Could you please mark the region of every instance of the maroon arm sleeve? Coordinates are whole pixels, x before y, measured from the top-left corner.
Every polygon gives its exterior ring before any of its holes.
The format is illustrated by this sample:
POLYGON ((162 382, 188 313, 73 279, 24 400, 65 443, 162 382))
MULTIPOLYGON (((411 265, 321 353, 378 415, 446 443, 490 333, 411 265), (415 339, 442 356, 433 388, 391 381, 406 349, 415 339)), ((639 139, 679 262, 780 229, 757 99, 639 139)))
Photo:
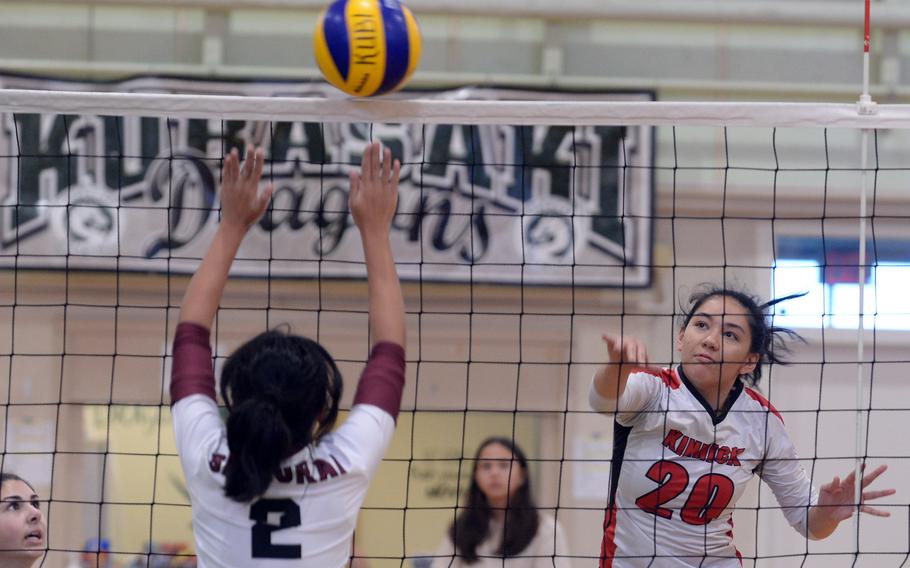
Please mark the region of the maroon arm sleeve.
POLYGON ((215 400, 215 381, 212 366, 212 353, 210 343, 210 330, 198 324, 184 322, 177 325, 173 346, 173 361, 170 388, 171 405, 175 404, 180 400, 193 394, 203 394, 215 400))
POLYGON ((360 379, 354 399, 353 404, 369 404, 379 407, 397 420, 401 402, 405 379, 405 352, 402 346, 392 342, 380 342, 373 347, 370 357, 360 379))

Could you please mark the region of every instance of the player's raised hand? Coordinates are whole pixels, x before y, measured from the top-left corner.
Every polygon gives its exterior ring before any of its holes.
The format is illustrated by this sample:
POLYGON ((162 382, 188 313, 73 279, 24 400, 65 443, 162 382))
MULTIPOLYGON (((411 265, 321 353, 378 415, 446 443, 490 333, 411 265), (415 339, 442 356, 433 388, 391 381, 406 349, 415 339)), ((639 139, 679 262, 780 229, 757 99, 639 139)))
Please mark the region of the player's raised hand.
MULTIPOLYGON (((829 483, 820 487, 818 506, 821 512, 837 522, 848 519, 852 516, 856 506, 855 501, 855 472, 851 472, 842 479, 837 476, 829 483)), ((888 469, 886 464, 877 468, 867 475, 862 476, 862 487, 860 511, 877 517, 890 517, 890 512, 867 505, 866 502, 895 494, 896 489, 887 489, 866 491, 866 488, 888 469)))
POLYGON ((608 400, 618 400, 624 391, 627 380, 631 372, 639 370, 659 374, 661 369, 651 364, 645 344, 636 338, 609 334, 603 334, 602 339, 607 348, 608 362, 595 373, 594 386, 601 398, 608 400))
POLYGON ((381 153, 379 143, 371 143, 364 151, 360 173, 352 172, 350 176, 350 185, 349 206, 355 222, 362 234, 387 234, 396 211, 397 206, 400 165, 399 160, 392 160, 391 151, 387 148, 381 153))
POLYGON ((619 336, 608 334, 603 334, 602 339, 607 348, 609 363, 611 365, 621 365, 625 371, 625 367, 639 368, 643 370, 656 371, 660 371, 659 367, 651 365, 648 355, 646 344, 636 338, 627 336, 619 336))
POLYGON ((265 211, 272 193, 272 187, 268 186, 260 192, 260 183, 264 162, 264 151, 249 145, 242 166, 236 149, 232 149, 224 161, 221 194, 222 216, 221 222, 224 227, 245 233, 262 215, 265 211))
POLYGON ((647 348, 643 343, 635 338, 603 334, 602 339, 607 348, 610 363, 615 364, 647 364, 647 348))
MULTIPOLYGON (((820 487, 818 503, 810 509, 808 523, 811 536, 816 539, 824 539, 833 533, 841 521, 851 518, 857 507, 855 500, 855 471, 842 478, 836 476, 831 482, 820 487)), ((873 490, 865 491, 868 486, 887 470, 887 465, 882 465, 867 475, 863 474, 861 478, 862 488, 859 508, 861 512, 880 517, 889 517, 890 512, 867 505, 867 501, 896 494, 894 489, 873 490)))
POLYGON ((400 164, 398 160, 392 160, 391 151, 387 149, 381 155, 379 143, 372 143, 364 150, 360 173, 352 172, 350 178, 349 208, 360 231, 367 271, 369 291, 369 310, 372 341, 374 345, 380 342, 392 342, 404 347, 406 342, 405 317, 402 293, 389 238, 389 232, 397 207, 400 164))
POLYGON ((271 186, 259 191, 259 184, 263 169, 264 155, 262 150, 249 147, 242 168, 236 148, 229 153, 224 162, 221 192, 221 202, 222 212, 221 223, 202 262, 192 278, 182 301, 179 320, 197 324, 207 328, 211 326, 219 305, 232 263, 246 232, 264 213, 272 192, 271 186))

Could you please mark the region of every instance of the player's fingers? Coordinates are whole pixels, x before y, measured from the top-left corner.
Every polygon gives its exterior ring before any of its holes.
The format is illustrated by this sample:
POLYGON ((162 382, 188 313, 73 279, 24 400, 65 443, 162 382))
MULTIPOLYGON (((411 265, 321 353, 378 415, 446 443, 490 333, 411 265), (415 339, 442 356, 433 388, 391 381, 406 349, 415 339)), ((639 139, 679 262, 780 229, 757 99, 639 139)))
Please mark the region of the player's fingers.
POLYGON ((349 197, 349 201, 355 201, 359 195, 361 178, 359 173, 355 172, 351 172, 349 176, 350 190, 349 197))
POLYGON ((855 471, 851 471, 843 480, 842 485, 846 486, 850 486, 852 487, 854 485, 856 476, 855 471))
POLYGON ((380 178, 381 183, 386 185, 390 183, 392 165, 391 150, 386 147, 382 151, 380 178))
POLYGON ((641 343, 633 340, 629 345, 629 357, 628 362, 637 367, 641 367, 642 353, 642 348, 641 343))
POLYGON ((881 465, 871 472, 863 475, 862 482, 862 486, 866 487, 870 484, 888 469, 888 465, 881 465))
POLYGON ((223 168, 224 169, 223 180, 225 184, 233 184, 237 180, 238 162, 237 150, 234 148, 229 153, 225 160, 223 168))
POLYGON ((246 173, 247 177, 250 177, 254 171, 257 158, 257 150, 254 145, 250 145, 247 149, 246 157, 244 161, 244 166, 246 169, 246 173))
POLYGON ((640 343, 639 354, 639 364, 644 368, 649 367, 650 363, 646 345, 644 343, 640 343))
POLYGON ((865 503, 865 501, 877 499, 888 496, 896 494, 896 489, 885 489, 883 490, 867 491, 862 493, 862 499, 865 503))
POLYGON ((612 346, 612 350, 610 351, 611 361, 615 362, 619 362, 624 356, 624 346, 622 337, 617 336, 612 346))
POLYGON ((244 154, 238 151, 237 152, 237 165, 236 169, 237 181, 242 180, 244 174, 243 170, 244 154))
POLYGON ((622 363, 627 363, 635 358, 635 354, 633 350, 632 344, 624 337, 619 340, 623 343, 619 343, 619 351, 622 358, 622 363))
POLYGON ((401 165, 399 160, 395 158, 392 170, 392 178, 390 183, 390 187, 392 191, 397 191, 399 183, 400 175, 400 171, 401 165))
POLYGON ((262 148, 258 148, 255 153, 254 166, 252 174, 252 179, 256 180, 260 179, 263 171, 264 165, 264 151, 262 148))
POLYGON ((607 348, 611 350, 614 349, 616 345, 620 338, 604 333, 601 337, 607 348))
POLYGON ((860 511, 863 513, 879 517, 889 517, 891 516, 890 512, 872 507, 864 505, 860 507, 860 511))
POLYGON ((379 175, 379 169, 380 165, 379 160, 379 145, 376 143, 372 143, 369 147, 368 151, 369 155, 369 161, 367 170, 364 173, 364 181, 371 184, 376 182, 379 175))
POLYGON ((635 363, 638 359, 638 345, 632 340, 624 340, 625 363, 635 363))
POLYGON ((827 484, 823 485, 821 488, 823 491, 832 492, 836 490, 840 487, 840 478, 836 475, 833 480, 827 484))
POLYGON ((246 151, 242 166, 240 172, 241 179, 245 180, 249 178, 251 172, 253 167, 253 163, 255 159, 254 146, 252 145, 248 145, 246 151))
POLYGON ((231 157, 229 153, 223 160, 222 167, 221 183, 224 185, 232 183, 230 170, 231 157))
POLYGON ((632 342, 624 339, 622 349, 622 357, 623 363, 629 364, 635 361, 637 357, 637 346, 632 342))
POLYGON ((385 165, 382 159, 382 148, 379 143, 375 143, 373 155, 373 182, 382 183, 384 178, 383 171, 385 165))

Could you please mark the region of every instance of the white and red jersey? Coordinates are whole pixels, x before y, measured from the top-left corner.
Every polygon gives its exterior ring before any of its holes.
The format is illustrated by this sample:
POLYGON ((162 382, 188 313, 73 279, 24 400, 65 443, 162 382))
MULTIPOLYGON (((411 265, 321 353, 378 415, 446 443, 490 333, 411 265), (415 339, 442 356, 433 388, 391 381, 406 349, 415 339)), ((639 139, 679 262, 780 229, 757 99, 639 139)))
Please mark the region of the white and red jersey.
MULTIPOLYGON (((717 414, 679 369, 664 369, 658 376, 645 372, 631 373, 617 407, 609 500, 605 516, 600 568, 731 568, 743 565, 733 541, 732 509, 754 475, 759 475, 771 488, 790 524, 805 536, 809 507, 817 502, 818 494, 797 457, 779 412, 760 394, 737 381, 722 412, 717 414)), ((612 410, 612 403, 599 395, 592 384, 590 396, 591 407, 599 411, 612 410)))
POLYGON ((171 387, 173 421, 177 447, 189 491, 198 564, 201 568, 300 567, 338 568, 347 565, 351 551, 351 540, 358 514, 370 482, 392 438, 404 383, 404 349, 395 343, 378 343, 373 349, 358 386, 351 412, 343 424, 316 444, 285 459, 264 496, 249 503, 240 503, 224 496, 224 468, 230 456, 224 423, 215 400, 209 330, 198 325, 183 323, 177 327, 174 343, 174 359, 171 387))

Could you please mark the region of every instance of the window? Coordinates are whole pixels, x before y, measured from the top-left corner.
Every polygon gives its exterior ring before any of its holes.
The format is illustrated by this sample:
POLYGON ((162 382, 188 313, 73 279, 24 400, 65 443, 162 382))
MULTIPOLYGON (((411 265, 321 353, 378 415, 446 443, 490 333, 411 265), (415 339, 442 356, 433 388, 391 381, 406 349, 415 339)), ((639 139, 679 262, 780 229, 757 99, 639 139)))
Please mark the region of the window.
MULTIPOLYGON (((775 324, 793 328, 818 328, 822 327, 855 329, 858 325, 859 309, 859 268, 858 241, 854 239, 825 239, 818 237, 785 237, 778 240, 778 258, 773 269, 773 293, 776 298, 800 292, 807 295, 775 305, 775 324)), ((877 241, 868 245, 864 294, 864 327, 880 329, 910 330, 910 243, 902 241, 877 241)))

